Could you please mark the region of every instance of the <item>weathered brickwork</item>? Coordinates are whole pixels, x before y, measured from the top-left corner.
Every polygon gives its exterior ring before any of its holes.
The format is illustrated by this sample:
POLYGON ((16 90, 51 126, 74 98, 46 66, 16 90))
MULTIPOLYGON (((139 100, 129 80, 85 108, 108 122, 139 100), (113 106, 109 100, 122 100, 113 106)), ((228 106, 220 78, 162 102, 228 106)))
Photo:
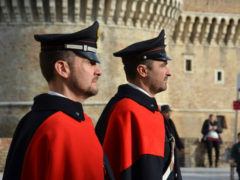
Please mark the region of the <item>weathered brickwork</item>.
POLYGON ((221 13, 230 14, 240 14, 240 5, 239 1, 233 0, 184 0, 184 8, 183 6, 184 11, 203 12, 209 12, 223 14, 221 13))
POLYGON ((5 165, 6 158, 11 141, 11 138, 0 138, 0 172, 2 172, 4 168, 4 163, 5 165))
MULTIPOLYGON (((201 144, 199 139, 197 138, 182 138, 185 147, 184 154, 179 154, 179 161, 182 167, 208 167, 208 160, 206 147, 202 144, 201 144)), ((0 172, 2 172, 4 168, 4 166, 6 159, 7 153, 11 142, 11 138, 0 138, 0 172)), ((231 142, 224 142, 220 147, 220 153, 221 155, 219 161, 219 166, 222 167, 227 167, 229 166, 228 162, 229 158, 229 150, 232 144, 231 142)), ((215 155, 214 151, 213 150, 213 159, 215 155)))

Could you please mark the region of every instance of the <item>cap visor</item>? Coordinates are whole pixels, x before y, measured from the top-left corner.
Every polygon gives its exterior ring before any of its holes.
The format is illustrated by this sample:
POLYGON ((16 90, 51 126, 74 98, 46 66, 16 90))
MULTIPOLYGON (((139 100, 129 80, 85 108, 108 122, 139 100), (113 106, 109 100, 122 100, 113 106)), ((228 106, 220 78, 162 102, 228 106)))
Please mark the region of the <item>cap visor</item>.
POLYGON ((156 54, 147 55, 148 59, 156 60, 163 61, 167 61, 172 59, 170 58, 164 53, 165 54, 161 53, 162 54, 158 53, 156 54))
POLYGON ((74 50, 74 54, 75 53, 88 59, 94 61, 98 63, 100 63, 100 62, 96 54, 97 53, 85 51, 74 50))
POLYGON ((162 60, 167 61, 172 59, 170 58, 169 57, 165 55, 166 56, 164 56, 158 60, 162 60))

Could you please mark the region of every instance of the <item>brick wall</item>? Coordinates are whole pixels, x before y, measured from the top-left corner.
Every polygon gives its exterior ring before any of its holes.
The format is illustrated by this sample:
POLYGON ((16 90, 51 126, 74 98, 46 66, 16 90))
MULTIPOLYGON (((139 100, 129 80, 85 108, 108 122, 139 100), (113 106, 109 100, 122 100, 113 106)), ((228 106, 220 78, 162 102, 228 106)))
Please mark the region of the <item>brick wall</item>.
POLYGON ((184 0, 184 10, 186 11, 205 12, 220 13, 239 14, 240 12, 240 1, 232 0, 184 0))
MULTIPOLYGON (((207 151, 204 147, 200 142, 201 141, 197 138, 182 138, 185 148, 184 154, 179 154, 179 161, 181 166, 184 167, 208 167, 208 162, 207 151)), ((3 171, 6 158, 10 143, 11 143, 11 138, 0 138, 0 172, 2 172, 3 171)), ((219 147, 221 147, 220 152, 219 166, 222 167, 229 167, 229 162, 228 164, 229 156, 229 151, 232 145, 232 142, 225 142, 219 147)), ((215 153, 213 149, 213 159, 215 159, 215 153)))
POLYGON ((4 168, 4 163, 5 165, 6 158, 11 141, 11 138, 0 138, 0 172, 2 172, 4 168))
MULTIPOLYGON (((184 155, 179 154, 180 165, 183 167, 209 167, 208 161, 207 150, 205 144, 201 143, 199 138, 182 138, 185 148, 184 153, 184 155)), ((229 167, 230 151, 230 150, 232 146, 232 142, 226 141, 220 145, 220 147, 219 166, 222 167, 229 167)), ((213 162, 215 162, 215 152, 214 148, 212 153, 213 157, 213 162)))

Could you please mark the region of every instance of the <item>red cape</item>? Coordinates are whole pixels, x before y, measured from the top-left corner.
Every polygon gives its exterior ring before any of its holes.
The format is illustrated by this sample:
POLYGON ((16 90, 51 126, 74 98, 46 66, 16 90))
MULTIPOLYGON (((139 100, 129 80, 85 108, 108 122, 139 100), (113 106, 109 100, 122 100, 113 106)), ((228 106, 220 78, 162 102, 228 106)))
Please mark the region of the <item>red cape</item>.
POLYGON ((95 133, 93 124, 91 120, 83 111, 81 103, 75 102, 66 98, 45 94, 35 97, 31 111, 20 121, 14 134, 8 155, 3 176, 3 180, 47 180, 51 179, 55 180, 68 180, 90 179, 103 180, 105 170, 104 165, 104 159, 103 150, 99 141, 95 133))
POLYGON ((44 121, 35 133, 27 149, 24 160, 21 179, 24 180, 36 180, 53 179, 60 180, 67 179, 71 180, 86 179, 103 179, 103 152, 100 144, 94 132, 94 127, 90 118, 85 115, 85 119, 83 122, 79 122, 62 112, 57 112, 44 121))
POLYGON ((109 115, 108 121, 108 125, 103 145, 104 150, 109 159, 111 166, 116 177, 120 177, 121 172, 127 169, 134 164, 135 161, 139 159, 143 155, 152 155, 164 158, 165 131, 163 118, 159 111, 152 112, 130 99, 124 98, 115 105, 109 115))

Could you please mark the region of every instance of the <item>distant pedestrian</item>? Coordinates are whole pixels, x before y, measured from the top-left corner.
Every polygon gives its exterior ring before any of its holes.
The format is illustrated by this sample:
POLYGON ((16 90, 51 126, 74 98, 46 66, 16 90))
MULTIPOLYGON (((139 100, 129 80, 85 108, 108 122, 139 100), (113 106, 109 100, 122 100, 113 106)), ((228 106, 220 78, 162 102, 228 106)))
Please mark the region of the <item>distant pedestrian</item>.
POLYGON ((239 178, 239 180, 240 180, 240 131, 237 136, 237 138, 238 142, 235 144, 233 146, 231 150, 231 157, 233 158, 237 165, 237 170, 236 168, 239 178))
POLYGON ((218 167, 219 153, 220 145, 222 142, 221 138, 219 134, 222 132, 222 128, 220 124, 218 122, 213 114, 210 114, 208 119, 204 121, 202 128, 203 140, 206 144, 207 146, 209 163, 209 167, 212 167, 212 150, 213 146, 215 149, 215 153, 216 157, 215 162, 215 167, 218 167))
POLYGON ((167 122, 170 128, 171 128, 170 130, 174 137, 175 138, 176 146, 180 153, 184 153, 184 146, 178 134, 177 130, 173 121, 171 118, 171 113, 172 111, 169 105, 162 105, 161 107, 161 111, 165 119, 165 120, 169 121, 167 122))
POLYGON ((177 158, 180 166, 184 166, 184 146, 179 136, 175 125, 173 120, 171 118, 172 111, 169 105, 162 105, 161 108, 161 113, 163 114, 165 123, 165 127, 168 128, 169 128, 169 130, 173 136, 175 140, 175 148, 178 149, 177 158))

